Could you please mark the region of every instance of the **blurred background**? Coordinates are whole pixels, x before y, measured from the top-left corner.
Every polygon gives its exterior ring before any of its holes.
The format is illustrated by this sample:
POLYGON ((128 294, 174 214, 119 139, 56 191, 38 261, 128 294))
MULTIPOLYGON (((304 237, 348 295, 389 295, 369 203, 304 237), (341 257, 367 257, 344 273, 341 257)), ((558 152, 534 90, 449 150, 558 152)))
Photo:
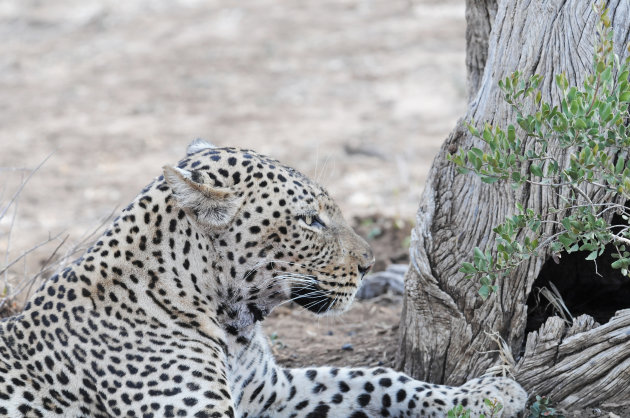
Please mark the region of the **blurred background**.
MULTIPOLYGON (((178 162, 192 138, 202 137, 220 146, 236 146, 255 149, 294 167, 326 186, 348 217, 374 215, 412 222, 433 156, 466 107, 464 0, 242 0, 235 2, 212 0, 1 0, 0 11, 0 211, 16 195, 15 201, 0 219, 0 250, 5 262, 55 234, 68 235, 67 246, 118 208, 124 207, 166 164, 178 162), (20 183, 49 155, 48 159, 20 191, 20 183)), ((24 273, 36 271, 38 266, 21 262, 24 273)))

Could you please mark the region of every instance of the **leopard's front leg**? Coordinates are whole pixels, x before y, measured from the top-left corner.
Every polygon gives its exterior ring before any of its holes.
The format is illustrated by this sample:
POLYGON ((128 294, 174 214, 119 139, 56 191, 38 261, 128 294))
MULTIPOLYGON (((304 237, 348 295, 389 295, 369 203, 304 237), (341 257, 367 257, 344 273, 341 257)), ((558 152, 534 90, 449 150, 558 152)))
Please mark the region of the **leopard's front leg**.
POLYGON ((299 369, 285 369, 285 374, 291 382, 290 394, 282 416, 309 416, 309 413, 326 412, 331 416, 360 418, 373 417, 446 417, 448 411, 458 404, 471 411, 471 416, 490 415, 490 411, 484 402, 484 398, 502 404, 503 409, 492 416, 499 417, 514 417, 524 408, 527 397, 526 392, 513 380, 505 378, 489 378, 475 379, 460 387, 455 387, 425 383, 413 379, 403 374, 387 368, 346 368, 319 367, 299 369))
POLYGON ((495 400, 504 407, 495 417, 513 417, 524 408, 527 397, 526 393, 514 380, 502 378, 489 378, 475 379, 459 387, 454 387, 430 384, 414 380, 403 374, 386 368, 347 368, 319 367, 292 369, 285 369, 276 365, 265 338, 258 327, 253 337, 230 354, 230 385, 238 413, 243 417, 388 417, 445 417, 449 410, 459 404, 470 410, 472 416, 478 416, 482 413, 489 415, 483 399, 495 400))

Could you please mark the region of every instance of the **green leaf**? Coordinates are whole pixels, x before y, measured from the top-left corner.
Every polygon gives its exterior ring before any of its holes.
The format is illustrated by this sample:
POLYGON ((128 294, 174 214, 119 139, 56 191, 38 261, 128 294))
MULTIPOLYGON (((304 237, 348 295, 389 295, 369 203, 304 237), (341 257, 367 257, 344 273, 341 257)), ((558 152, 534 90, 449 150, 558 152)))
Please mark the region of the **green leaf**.
MULTIPOLYGON (((537 219, 536 219, 532 221, 529 227, 533 232, 537 232, 540 227, 541 223, 541 221, 537 219)), ((534 240, 535 244, 537 247, 537 240, 534 240)))
POLYGON ((473 250, 474 258, 477 259, 481 259, 485 258, 485 257, 482 251, 479 247, 475 247, 473 250))
POLYGON ((623 171, 625 164, 625 160, 623 157, 619 157, 615 166, 615 174, 619 175, 623 171))
POLYGON ((514 125, 510 124, 508 127, 507 132, 507 138, 509 142, 509 143, 513 143, 515 140, 515 129, 514 125))
POLYGON ((570 247, 574 242, 574 240, 567 236, 563 234, 558 237, 558 241, 564 246, 565 249, 571 248, 570 247))
POLYGON ((562 219, 561 218, 561 223, 566 230, 570 230, 571 228, 571 222, 572 218, 570 217, 566 217, 562 219))
POLYGON ((512 172, 511 177, 512 181, 516 183, 519 183, 521 180, 521 176, 519 172, 512 172))
POLYGON ((486 125, 483 132, 482 137, 484 141, 488 143, 491 142, 492 138, 493 138, 490 126, 488 125, 486 125))
POLYGON ((603 106, 603 107, 600 111, 600 116, 602 120, 607 121, 608 121, 611 116, 611 104, 609 103, 603 106))
POLYGON ((472 149, 467 152, 467 156, 470 163, 477 171, 481 168, 482 162, 480 158, 474 153, 472 149))
POLYGON ((587 125, 584 119, 580 118, 578 118, 575 120, 575 124, 576 128, 581 129, 583 129, 582 130, 587 128, 587 125))
POLYGON ((602 73, 604 71, 605 67, 605 63, 603 61, 599 61, 597 64, 596 69, 597 73, 602 73))
POLYGON ((540 166, 536 164, 532 164, 530 167, 530 172, 534 175, 539 177, 543 177, 543 173, 541 168, 540 166))
POLYGON ((460 271, 461 272, 468 274, 473 274, 477 272, 477 271, 473 265, 472 263, 467 262, 463 262, 460 271))
POLYGON ((595 260, 598 256, 598 250, 596 250, 589 253, 589 255, 584 259, 589 260, 595 260))
POLYGON ((529 124, 527 120, 523 118, 519 117, 517 119, 518 126, 519 125, 524 131, 529 132, 529 124))
POLYGON ((479 288, 478 293, 481 296, 483 300, 486 300, 489 296, 491 292, 491 290, 490 286, 486 285, 483 285, 479 288))
POLYGON ((470 150, 470 152, 471 152, 480 159, 482 159, 484 154, 482 150, 478 148, 474 147, 473 146, 470 150))
POLYGON ((607 82, 611 80, 612 74, 611 67, 606 67, 604 71, 601 76, 601 80, 605 82, 607 82))
POLYGON ((482 176, 481 179, 482 182, 490 184, 494 183, 500 179, 496 177, 486 176, 482 176))
POLYGON ((555 78, 556 83, 561 90, 564 91, 568 87, 568 83, 566 79, 566 76, 562 73, 558 74, 557 74, 555 78))

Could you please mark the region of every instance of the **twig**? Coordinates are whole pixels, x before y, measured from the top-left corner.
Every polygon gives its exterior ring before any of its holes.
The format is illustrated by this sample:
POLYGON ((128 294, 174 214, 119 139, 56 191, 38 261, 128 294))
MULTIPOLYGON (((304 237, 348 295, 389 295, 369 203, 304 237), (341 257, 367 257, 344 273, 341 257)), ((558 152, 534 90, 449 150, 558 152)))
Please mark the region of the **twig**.
POLYGON ((514 365, 516 364, 513 355, 509 346, 497 331, 493 331, 491 332, 485 331, 484 332, 497 346, 497 350, 491 350, 483 352, 485 353, 498 353, 502 364, 495 365, 489 368, 483 376, 495 376, 499 374, 504 377, 510 376, 514 378, 513 371, 514 365))
MULTIPOLYGON (((88 242, 106 225, 118 208, 114 208, 110 214, 104 217, 98 225, 90 231, 83 234, 79 241, 70 248, 58 261, 53 264, 50 264, 54 257, 58 251, 66 241, 69 235, 66 236, 43 265, 39 272, 32 277, 22 286, 11 294, 8 299, 16 297, 23 291, 27 284, 29 284, 29 288, 26 292, 26 298, 28 298, 31 293, 32 287, 38 278, 39 278, 50 271, 55 271, 66 265, 69 259, 76 254, 83 251, 88 242)), ((0 308, 2 305, 0 302, 0 308)))
POLYGON ((29 249, 24 252, 19 256, 8 264, 1 270, 0 269, 0 274, 3 274, 11 267, 27 255, 31 253, 37 249, 41 247, 58 238, 61 234, 61 233, 58 234, 52 237, 50 237, 46 240, 29 249))
MULTIPOLYGON (((5 255, 5 265, 9 265, 9 259, 11 247, 11 241, 12 233, 17 215, 18 209, 18 204, 17 200, 16 200, 10 226, 7 234, 7 241, 5 255)), ((8 289, 8 271, 5 269, 3 273, 4 278, 3 289, 8 289)))
POLYGON ((42 275, 53 258, 54 258, 58 251, 68 239, 69 235, 66 235, 57 246, 53 251, 46 261, 43 263, 42 267, 39 272, 32 277, 30 281, 30 285, 28 291, 27 290, 27 295, 29 295, 32 289, 32 286, 37 278, 42 275))
MULTIPOLYGON (((0 274, 7 274, 8 269, 14 265, 22 259, 24 259, 27 255, 40 248, 44 246, 57 238, 60 234, 51 237, 35 246, 24 252, 18 257, 5 266, 1 271, 0 269, 0 274)), ((0 311, 3 307, 7 302, 7 301, 11 300, 16 296, 15 292, 13 292, 4 297, 0 298, 0 311)), ((5 292, 9 287, 5 285, 5 292)))
POLYGON ((587 117, 590 113, 593 108, 595 102, 597 98, 600 86, 601 79, 601 75, 602 74, 598 73, 596 83, 596 88, 593 95, 593 98, 589 107, 585 115, 587 117))
POLYGON ((630 245, 630 239, 625 238, 617 235, 612 235, 612 237, 613 241, 614 241, 626 244, 626 245, 630 245))
POLYGON ((7 206, 3 208, 2 212, 0 212, 0 219, 2 219, 10 207, 14 202, 32 177, 46 162, 54 153, 54 150, 38 164, 29 174, 26 178, 21 184, 8 202, 7 206))

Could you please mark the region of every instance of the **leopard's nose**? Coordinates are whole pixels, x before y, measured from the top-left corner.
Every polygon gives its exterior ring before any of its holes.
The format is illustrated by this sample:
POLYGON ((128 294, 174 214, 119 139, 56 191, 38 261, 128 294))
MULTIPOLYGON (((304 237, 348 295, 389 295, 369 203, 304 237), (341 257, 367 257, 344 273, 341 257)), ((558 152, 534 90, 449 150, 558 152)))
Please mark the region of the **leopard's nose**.
POLYGON ((368 251, 362 254, 363 259, 361 263, 359 264, 358 269, 359 272, 362 277, 366 274, 367 274, 374 264, 375 260, 375 259, 371 250, 368 250, 368 251))
POLYGON ((372 267, 373 263, 372 264, 365 266, 358 265, 358 270, 361 276, 362 277, 366 275, 372 267))

